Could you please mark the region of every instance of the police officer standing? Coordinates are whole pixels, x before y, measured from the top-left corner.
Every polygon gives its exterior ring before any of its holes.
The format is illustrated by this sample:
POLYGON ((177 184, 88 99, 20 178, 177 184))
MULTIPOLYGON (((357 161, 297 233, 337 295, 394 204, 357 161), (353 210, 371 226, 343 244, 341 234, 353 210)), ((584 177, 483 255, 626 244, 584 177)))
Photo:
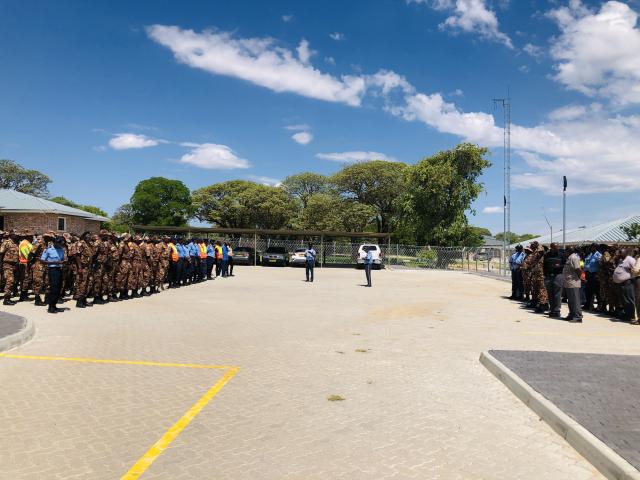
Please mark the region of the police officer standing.
POLYGON ((560 318, 560 312, 562 297, 562 285, 563 279, 562 274, 565 261, 563 254, 559 250, 558 243, 551 243, 549 250, 544 256, 543 265, 544 281, 548 296, 549 304, 549 318, 560 318))
POLYGON ((314 270, 316 258, 317 254, 312 244, 308 244, 308 248, 305 252, 305 257, 306 261, 305 264, 306 282, 314 282, 314 270))
POLYGON ((57 304, 60 295, 62 284, 62 268, 66 260, 63 247, 64 239, 60 236, 56 236, 52 245, 45 250, 40 260, 47 265, 48 269, 49 287, 50 290, 48 299, 49 303, 48 309, 48 313, 58 313, 64 310, 57 308, 57 304))
POLYGON ((372 287, 371 274, 372 267, 373 263, 373 255, 371 249, 367 249, 366 254, 364 258, 364 267, 367 283, 366 287, 372 287))

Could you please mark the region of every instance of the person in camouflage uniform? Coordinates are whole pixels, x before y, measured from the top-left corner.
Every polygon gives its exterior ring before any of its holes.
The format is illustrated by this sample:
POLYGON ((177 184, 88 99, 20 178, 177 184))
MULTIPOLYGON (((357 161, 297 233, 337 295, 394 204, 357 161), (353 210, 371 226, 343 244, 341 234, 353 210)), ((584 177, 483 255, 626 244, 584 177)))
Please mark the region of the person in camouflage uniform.
POLYGON ((92 267, 95 257, 95 248, 91 240, 90 232, 86 232, 81 235, 80 239, 77 243, 77 252, 75 256, 75 261, 77 269, 75 292, 74 298, 76 301, 76 307, 80 308, 84 308, 88 306, 86 300, 88 292, 92 290, 92 267))
POLYGON ((144 237, 140 243, 141 257, 142 257, 141 264, 141 296, 147 296, 151 295, 152 283, 152 276, 154 261, 154 250, 151 241, 148 237, 144 237))
POLYGON ((30 259, 31 259, 34 247, 32 243, 34 234, 29 230, 24 230, 20 236, 19 251, 19 270, 20 296, 19 301, 23 302, 28 300, 28 293, 31 287, 32 281, 32 271, 30 259))
POLYGON ((170 237, 164 237, 156 246, 158 262, 158 270, 156 278, 156 287, 158 290, 164 290, 164 284, 167 280, 171 252, 171 248, 169 245, 170 237))
POLYGON ((53 232, 46 232, 45 234, 38 236, 30 259, 32 272, 32 287, 35 298, 34 304, 37 306, 43 306, 47 305, 42 299, 41 295, 44 293, 45 279, 47 270, 46 265, 42 262, 40 260, 49 243, 53 241, 54 237, 53 232))
POLYGON ((0 246, 0 257, 2 260, 2 266, 4 285, 4 296, 3 305, 15 305, 16 302, 12 301, 11 299, 15 285, 16 275, 16 271, 18 267, 19 258, 18 237, 14 231, 11 231, 0 246))
POLYGON ((525 247, 524 250, 526 256, 521 266, 521 270, 523 278, 523 292, 524 296, 523 301, 527 302, 531 302, 531 263, 533 259, 531 247, 525 247))
POLYGON ((142 252, 140 247, 141 237, 136 235, 133 240, 129 242, 129 247, 131 254, 131 270, 127 287, 131 292, 131 298, 139 298, 142 296, 139 292, 142 278, 142 252))
POLYGON ((119 291, 116 282, 120 264, 120 251, 118 242, 119 240, 115 234, 111 234, 110 247, 109 262, 110 266, 108 287, 109 295, 109 302, 119 301, 118 295, 119 291))
POLYGON ((108 268, 109 268, 109 260, 110 250, 109 233, 105 230, 101 230, 99 235, 94 244, 96 252, 93 273, 94 282, 93 283, 94 304, 104 304, 105 302, 103 298, 104 295, 108 295, 108 283, 110 279, 108 268))
POLYGON ((120 293, 120 300, 124 300, 129 298, 128 290, 129 288, 129 276, 131 275, 132 263, 132 252, 130 247, 131 241, 130 242, 131 237, 129 233, 122 235, 118 248, 118 256, 120 260, 116 278, 116 288, 120 293))
POLYGON ((600 298, 602 302, 602 307, 599 304, 598 311, 602 313, 606 313, 608 309, 609 314, 615 314, 617 303, 617 292, 613 283, 613 272, 615 269, 614 255, 615 257, 615 247, 607 246, 602 255, 600 266, 598 273, 599 277, 600 294, 600 298))
POLYGON ((534 258, 532 261, 531 273, 532 291, 532 296, 535 302, 536 309, 534 310, 538 313, 543 313, 548 310, 548 296, 544 282, 543 259, 545 251, 544 247, 538 245, 533 254, 534 258))

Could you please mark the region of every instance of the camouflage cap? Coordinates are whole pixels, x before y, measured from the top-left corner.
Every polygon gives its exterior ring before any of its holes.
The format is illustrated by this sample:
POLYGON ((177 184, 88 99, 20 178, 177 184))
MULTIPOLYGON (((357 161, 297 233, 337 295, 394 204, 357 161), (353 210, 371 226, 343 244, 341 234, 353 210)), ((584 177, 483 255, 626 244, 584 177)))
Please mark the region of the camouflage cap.
POLYGON ((110 233, 109 231, 105 229, 101 229, 99 232, 100 237, 101 236, 105 236, 110 235, 110 233))
POLYGON ((43 233, 43 238, 55 238, 56 234, 53 231, 49 230, 43 233))

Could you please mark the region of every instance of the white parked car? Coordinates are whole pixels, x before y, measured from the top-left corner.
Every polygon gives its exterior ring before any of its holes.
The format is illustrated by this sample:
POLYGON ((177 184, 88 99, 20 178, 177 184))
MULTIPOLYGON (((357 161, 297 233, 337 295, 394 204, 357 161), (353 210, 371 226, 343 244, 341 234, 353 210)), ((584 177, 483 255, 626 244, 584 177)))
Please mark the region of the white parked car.
POLYGON ((364 266, 364 261, 368 251, 372 251, 373 263, 374 268, 381 268, 383 263, 383 257, 381 249, 379 245, 375 244, 364 244, 359 246, 358 252, 358 256, 356 260, 358 266, 364 266))
POLYGON ((289 263, 292 266, 305 266, 306 264, 306 254, 305 256, 306 249, 302 248, 295 249, 295 252, 291 255, 289 263))

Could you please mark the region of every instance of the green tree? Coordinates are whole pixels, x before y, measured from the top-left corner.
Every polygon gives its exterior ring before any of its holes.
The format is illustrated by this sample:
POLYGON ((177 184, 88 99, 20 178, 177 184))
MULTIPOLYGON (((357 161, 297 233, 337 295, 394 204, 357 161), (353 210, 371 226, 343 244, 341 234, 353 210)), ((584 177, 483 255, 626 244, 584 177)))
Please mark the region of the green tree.
POLYGON ((492 235, 491 231, 489 229, 482 227, 470 226, 473 232, 481 236, 487 236, 491 237, 492 235))
POLYGON ((6 189, 10 189, 27 194, 43 197, 48 197, 48 186, 52 180, 46 175, 36 170, 26 169, 12 160, 2 159, 0 162, 0 188, 6 189))
POLYGON ((489 150, 468 143, 463 143, 448 151, 442 151, 430 157, 425 158, 407 171, 407 188, 402 200, 403 223, 411 225, 415 230, 416 239, 419 244, 454 246, 459 245, 470 245, 481 243, 481 235, 469 225, 465 212, 475 213, 471 208, 471 204, 483 190, 483 184, 478 181, 483 171, 491 165, 485 157, 489 150))
POLYGON ((108 217, 108 214, 103 210, 96 206, 79 204, 62 196, 58 196, 56 197, 50 198, 51 201, 74 208, 76 208, 97 215, 101 216, 108 217))
POLYGON ((346 197, 355 199, 361 204, 368 205, 374 208, 376 212, 375 219, 376 227, 378 232, 388 232, 393 218, 397 211, 396 199, 405 188, 405 172, 408 166, 402 163, 379 160, 374 161, 358 163, 345 167, 334 175, 330 179, 335 188, 346 197))
MULTIPOLYGON (((506 240, 507 244, 510 244, 524 242, 531 239, 538 237, 539 235, 532 234, 528 233, 522 234, 518 234, 511 232, 506 232, 506 240)), ((501 241, 505 236, 503 232, 495 234, 496 239, 501 241)))
POLYGON ((285 178, 282 182, 282 188, 290 195, 295 198, 299 199, 302 204, 303 208, 307 208, 309 198, 314 194, 326 192, 329 190, 329 181, 326 176, 312 172, 305 172, 293 175, 292 175, 285 178))
POLYGON ((199 220, 210 222, 215 225, 225 228, 249 228, 280 229, 289 226, 296 215, 298 210, 296 203, 283 188, 263 185, 243 180, 232 180, 201 188, 193 192, 193 197, 196 215, 199 220))
POLYGON ((138 183, 130 200, 130 204, 134 223, 145 225, 174 226, 184 226, 193 213, 192 201, 190 191, 183 182, 160 177, 152 177, 138 183))
POLYGON ((352 199, 345 199, 334 193, 317 193, 309 197, 307 206, 302 212, 298 226, 303 229, 329 231, 359 232, 364 230, 376 219, 376 210, 371 206, 362 204, 352 199))
POLYGON ((629 225, 621 227, 622 231, 627 235, 627 239, 628 241, 639 240, 640 238, 640 224, 638 223, 633 223, 629 225))
POLYGON ((130 204, 127 203, 119 207, 111 218, 111 222, 105 227, 113 231, 122 232, 126 232, 131 230, 131 226, 135 223, 133 219, 133 212, 130 204))

